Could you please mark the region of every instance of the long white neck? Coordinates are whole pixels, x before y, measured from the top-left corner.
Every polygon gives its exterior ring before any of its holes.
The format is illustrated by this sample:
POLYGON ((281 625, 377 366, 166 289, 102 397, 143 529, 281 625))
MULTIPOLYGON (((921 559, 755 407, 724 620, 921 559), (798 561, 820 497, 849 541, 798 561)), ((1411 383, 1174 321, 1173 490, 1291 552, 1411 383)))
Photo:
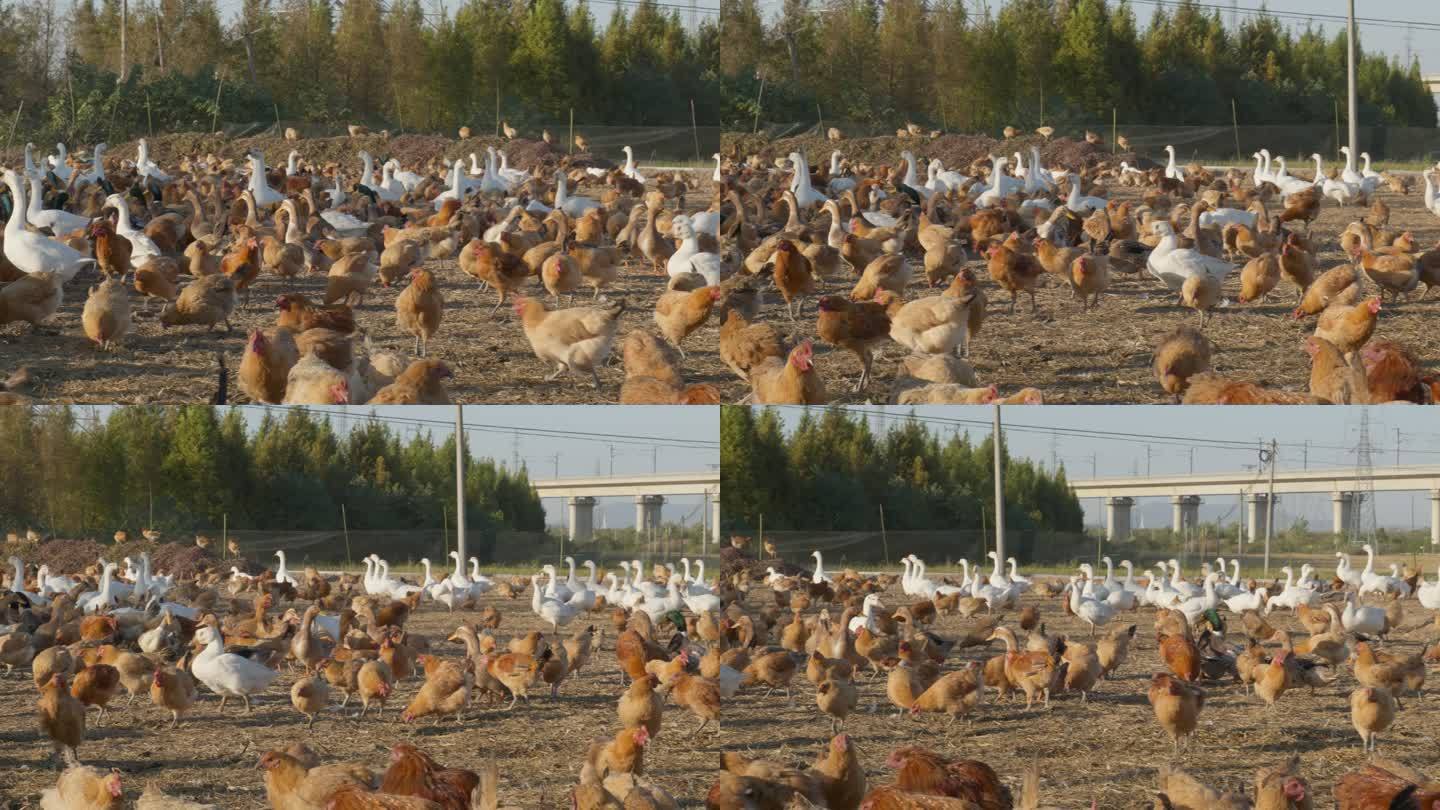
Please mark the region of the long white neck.
POLYGON ((681 562, 683 570, 683 577, 686 582, 691 582, 691 571, 689 558, 682 558, 681 562))
POLYGON ((1366 153, 1362 153, 1362 157, 1364 162, 1364 172, 1368 173, 1372 171, 1371 166, 1371 157, 1367 151, 1366 153))
POLYGON ((906 173, 904 177, 904 184, 913 187, 918 183, 918 174, 915 159, 912 153, 908 151, 904 151, 901 156, 906 162, 907 166, 906 173))
MULTIPOLYGON (((840 151, 832 151, 830 173, 833 176, 838 175, 840 171, 840 151)), ((717 167, 718 165, 718 158, 717 160, 717 167)))
POLYGON ((695 562, 697 571, 696 572, 696 582, 702 585, 706 585, 705 572, 705 564, 703 560, 696 560, 695 562))
POLYGON ((11 562, 14 568, 14 578, 12 584, 12 588, 16 590, 23 590, 25 585, 24 568, 22 561, 16 557, 12 557, 11 562))
POLYGON ((473 557, 469 561, 470 563, 471 579, 478 579, 480 575, 478 559, 473 557))
POLYGON ((532 611, 538 614, 541 611, 542 601, 541 589, 538 583, 539 577, 535 575, 532 579, 532 611))
POLYGON ((1365 549, 1367 557, 1367 562, 1364 571, 1365 574, 1373 574, 1374 570, 1374 554, 1372 549, 1368 545, 1365 549))
POLYGON ((815 564, 815 573, 819 575, 824 573, 823 566, 823 558, 820 552, 814 552, 815 564))
POLYGON ((283 575, 287 573, 287 569, 286 556, 284 551, 277 551, 276 554, 279 560, 279 574, 283 575))
POLYGON ((368 187, 373 187, 375 182, 373 159, 371 155, 367 152, 362 152, 360 156, 363 162, 363 166, 362 175, 364 184, 368 187))
POLYGON ((425 573, 424 580, 427 585, 433 583, 431 564, 428 558, 422 558, 421 562, 425 573))
MULTIPOLYGON (((23 184, 14 173, 6 171, 6 180, 14 201, 14 208, 17 212, 26 210, 27 201, 23 184)), ((13 215, 8 218, 5 228, 7 239, 14 239, 24 232, 22 221, 25 217, 13 215)), ((1427 194, 1428 192, 1428 177, 1427 179, 1427 194)))
POLYGON ((26 215, 32 219, 38 216, 43 212, 41 201, 42 195, 42 187, 40 181, 32 177, 30 180, 30 189, 31 193, 26 210, 26 215))

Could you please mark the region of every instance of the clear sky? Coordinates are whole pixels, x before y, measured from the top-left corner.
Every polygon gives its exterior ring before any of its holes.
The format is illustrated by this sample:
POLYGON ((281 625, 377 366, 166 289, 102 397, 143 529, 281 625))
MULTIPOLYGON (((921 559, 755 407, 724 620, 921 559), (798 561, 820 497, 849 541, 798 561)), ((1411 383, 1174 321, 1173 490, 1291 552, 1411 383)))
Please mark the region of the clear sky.
MULTIPOLYGON (((1366 50, 1403 57, 1409 52, 1419 57, 1423 74, 1440 74, 1440 33, 1434 29, 1440 22, 1440 4, 1433 0, 1356 0, 1356 17, 1429 24, 1429 29, 1384 23, 1358 23, 1361 41, 1366 50)), ((1317 3, 1304 0, 1268 0, 1262 5, 1277 15, 1286 26, 1303 29, 1311 14, 1342 15, 1347 14, 1347 3, 1340 0, 1323 0, 1317 3)), ((1143 31, 1154 13, 1162 7, 1173 7, 1171 0, 1130 0, 1143 31)), ((1262 8, 1261 0, 1235 0, 1233 7, 1238 9, 1239 19, 1243 19, 1247 11, 1262 8)), ((1325 19, 1314 19, 1314 25, 1330 34, 1343 29, 1343 23, 1325 19)), ((1221 14, 1227 25, 1231 23, 1231 0, 1199 0, 1204 5, 1217 5, 1228 9, 1221 14)), ((782 9, 782 0, 760 0, 761 8, 770 16, 782 9)), ((967 7, 977 11, 984 6, 980 0, 966 0, 967 7)), ((1005 0, 996 0, 990 4, 992 11, 1004 6, 1005 0)))
MULTIPOLYGON (((1060 463, 1071 479, 1131 475, 1253 471, 1258 463, 1258 445, 1273 438, 1279 443, 1279 468, 1355 469, 1362 408, 1353 407, 1044 406, 1014 407, 1002 410, 1010 452, 1049 465, 1060 463), (1246 447, 1222 447, 1219 443, 1246 443, 1246 447)), ((1440 423, 1432 408, 1399 406, 1369 407, 1373 467, 1395 466, 1398 428, 1400 465, 1440 465, 1440 423)), ((914 408, 914 413, 943 435, 967 431, 977 441, 989 434, 993 410, 990 406, 914 408)), ((1375 506, 1379 526, 1408 529, 1413 526, 1428 528, 1429 494, 1422 493, 1380 493, 1375 506)), ((1330 527, 1331 505, 1328 494, 1283 496, 1276 504, 1276 527, 1289 527, 1299 515, 1319 530, 1330 527)), ((1172 515, 1168 498, 1141 499, 1136 520, 1148 527, 1168 526, 1172 515)), ((1236 498, 1202 503, 1201 521, 1236 520, 1236 498)), ((1100 526, 1104 515, 1096 499, 1086 499, 1087 525, 1100 526)), ((904 419, 912 409, 893 406, 884 410, 884 420, 904 419)), ((881 419, 881 408, 868 406, 873 425, 881 419)), ((799 409, 783 410, 788 424, 799 417, 799 409)))
MULTIPOLYGON (((531 479, 609 474, 704 471, 718 468, 718 412, 716 408, 695 407, 583 406, 467 406, 464 411, 467 445, 473 458, 492 458, 510 467, 517 460, 528 469, 531 479)), ((414 406, 373 408, 354 406, 310 409, 330 413, 337 429, 343 431, 373 412, 406 436, 428 431, 440 442, 453 434, 455 408, 414 406)), ((620 528, 634 525, 634 503, 628 498, 604 498, 596 505, 596 527, 620 528)), ((662 512, 664 521, 699 523, 703 499, 700 495, 671 497, 662 512)), ((545 499, 548 523, 559 526, 562 514, 562 499, 545 499)), ((280 414, 284 407, 242 406, 250 422, 257 424, 267 410, 280 414)))

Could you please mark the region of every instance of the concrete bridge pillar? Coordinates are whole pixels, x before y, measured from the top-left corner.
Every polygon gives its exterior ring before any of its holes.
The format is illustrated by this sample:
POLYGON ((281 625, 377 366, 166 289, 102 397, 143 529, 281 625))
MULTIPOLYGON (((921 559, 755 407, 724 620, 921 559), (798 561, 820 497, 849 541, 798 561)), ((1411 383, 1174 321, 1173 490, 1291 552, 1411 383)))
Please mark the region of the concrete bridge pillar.
POLYGON ((721 531, 720 526, 721 510, 720 499, 718 493, 712 497, 710 504, 710 541, 718 546, 721 540, 721 531))
POLYGON ((1106 510, 1107 540, 1111 542, 1122 541, 1129 538, 1131 531, 1131 510, 1135 502, 1133 498, 1123 497, 1110 497, 1106 502, 1106 510))
POLYGON ((1432 545, 1440 545, 1440 488, 1430 492, 1431 510, 1431 539, 1432 545))
MULTIPOLYGON (((1248 534, 1252 541, 1263 539, 1268 521, 1269 511, 1268 497, 1267 493, 1252 493, 1246 497, 1250 505, 1250 510, 1248 526, 1248 534)), ((1274 501, 1278 504, 1278 496, 1274 501)))
POLYGON ((594 508, 597 502, 596 498, 587 496, 579 496, 568 499, 569 519, 569 540, 573 543, 590 542, 594 537, 594 508))
POLYGON ((1333 533, 1337 535, 1345 535, 1352 524, 1356 508, 1362 505, 1364 497, 1363 493, 1351 492, 1338 492, 1332 494, 1332 519, 1333 533))
POLYGON ((665 501, 664 496, 656 495, 643 495, 635 497, 636 517, 636 531, 642 533, 659 530, 661 523, 661 511, 665 501))
POLYGON ((1177 534, 1198 524, 1198 508, 1202 501, 1200 496, 1172 496, 1172 530, 1177 534))

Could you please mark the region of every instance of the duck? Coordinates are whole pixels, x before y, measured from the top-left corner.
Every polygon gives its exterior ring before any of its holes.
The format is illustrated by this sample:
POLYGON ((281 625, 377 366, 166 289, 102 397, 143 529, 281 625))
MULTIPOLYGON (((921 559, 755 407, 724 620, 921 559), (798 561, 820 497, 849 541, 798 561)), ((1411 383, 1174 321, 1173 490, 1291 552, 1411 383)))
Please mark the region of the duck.
POLYGON ((19 174, 7 168, 4 173, 4 179, 11 192, 14 209, 5 226, 4 255, 16 268, 28 274, 46 272, 53 273, 57 281, 62 284, 71 281, 82 267, 95 263, 95 258, 86 256, 68 245, 24 229, 25 216, 20 213, 27 210, 26 190, 19 174))
POLYGON ((55 235, 64 234, 89 227, 91 218, 69 212, 59 208, 53 209, 46 209, 42 207, 43 189, 40 179, 29 178, 30 195, 26 212, 26 218, 30 224, 36 228, 45 228, 55 235))
POLYGON ((238 654, 225 652, 220 632, 210 625, 204 625, 197 629, 194 640, 205 647, 193 660, 191 670, 195 678, 221 697, 221 711, 229 698, 238 697, 244 701, 246 713, 251 711, 250 696, 264 691, 278 677, 279 672, 259 662, 238 654))
POLYGON ((1235 269, 1234 265, 1221 259, 1204 254, 1197 250, 1178 247, 1178 238, 1169 222, 1161 220, 1152 223, 1152 232, 1161 239, 1147 259, 1147 267, 1152 276, 1163 283, 1172 291, 1179 292, 1187 279, 1201 275, 1208 276, 1223 285, 1226 278, 1235 269))
POLYGON ((723 262, 717 254, 700 251, 698 234, 689 216, 682 214, 676 216, 672 223, 671 231, 681 242, 667 261, 666 266, 667 273, 671 279, 693 272, 703 277, 707 286, 719 286, 722 280, 723 262))

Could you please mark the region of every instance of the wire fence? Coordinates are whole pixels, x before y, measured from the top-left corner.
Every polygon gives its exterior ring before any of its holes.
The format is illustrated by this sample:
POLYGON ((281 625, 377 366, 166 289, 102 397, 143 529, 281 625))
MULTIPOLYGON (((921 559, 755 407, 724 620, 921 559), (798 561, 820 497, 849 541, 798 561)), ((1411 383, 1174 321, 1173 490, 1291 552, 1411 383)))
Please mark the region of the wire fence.
MULTIPOLYGON (((594 539, 581 543, 572 542, 557 532, 479 531, 473 529, 467 532, 467 556, 476 557, 484 567, 524 567, 539 563, 557 563, 565 556, 592 560, 601 568, 617 569, 619 562, 631 560, 674 562, 682 557, 705 560, 711 568, 718 563, 716 544, 704 539, 698 527, 683 529, 667 525, 650 534, 628 529, 597 530, 594 539)), ((416 569, 426 557, 436 566, 448 567, 456 540, 454 530, 437 529, 347 531, 342 529, 304 532, 230 531, 228 537, 238 548, 238 557, 262 567, 271 567, 276 563, 275 551, 285 551, 289 568, 312 566, 323 569, 360 567, 365 557, 374 553, 387 561, 393 569, 416 569)), ((220 537, 218 529, 210 537, 220 537)))
MULTIPOLYGON (((1112 129, 1112 122, 1099 122, 1087 127, 1057 132, 1054 137, 1081 138, 1086 130, 1100 134, 1108 148, 1113 148, 1116 133, 1125 138, 1131 151, 1149 155, 1163 154, 1165 145, 1173 145, 1179 161, 1249 161, 1252 154, 1263 148, 1277 156, 1307 161, 1312 153, 1319 154, 1328 162, 1333 162, 1348 135, 1344 127, 1324 124, 1239 126, 1226 125, 1198 126, 1121 125, 1112 129)), ((1374 161, 1435 162, 1440 159, 1440 129, 1422 127, 1373 126, 1357 128, 1358 151, 1369 153, 1374 161)), ((770 140, 795 137, 825 136, 830 128, 838 129, 845 138, 887 137, 896 135, 896 129, 868 123, 826 120, 802 122, 772 122, 760 124, 756 133, 770 140)), ((976 134, 999 138, 1003 135, 997 131, 976 134)))

